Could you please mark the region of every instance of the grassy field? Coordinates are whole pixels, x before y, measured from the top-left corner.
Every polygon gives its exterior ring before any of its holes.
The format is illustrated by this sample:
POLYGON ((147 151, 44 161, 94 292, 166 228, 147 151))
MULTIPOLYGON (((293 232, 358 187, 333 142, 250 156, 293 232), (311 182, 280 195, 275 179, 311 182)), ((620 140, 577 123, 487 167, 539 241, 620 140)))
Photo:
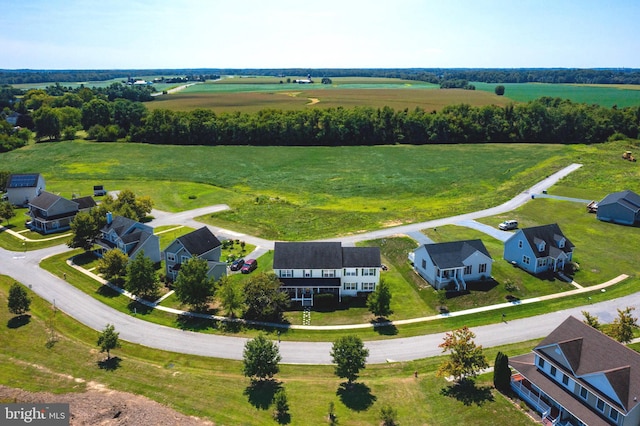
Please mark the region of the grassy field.
MULTIPOLYGON (((118 360, 117 369, 101 369, 98 364, 106 356, 99 353, 95 344, 98 333, 81 325, 61 312, 54 313, 49 304, 33 295, 31 315, 26 324, 13 320, 5 308, 0 310, 0 384, 32 391, 47 391, 55 393, 83 392, 91 381, 112 389, 141 394, 186 414, 206 418, 218 424, 274 425, 269 406, 273 387, 253 388, 241 372, 242 366, 240 362, 163 352, 123 342, 122 347, 111 352, 118 360), (56 341, 49 342, 52 328, 56 341)), ((367 366, 353 391, 340 390, 341 380, 334 376, 332 366, 305 366, 283 365, 277 379, 288 395, 292 425, 325 424, 329 402, 334 402, 339 425, 364 425, 377 424, 380 406, 390 403, 398 412, 398 419, 402 425, 434 424, 441 425, 473 424, 478 425, 508 424, 513 425, 535 424, 515 406, 491 388, 491 375, 480 376, 474 389, 462 394, 443 379, 435 378, 435 370, 443 358, 438 357, 411 362, 367 366), (413 371, 419 371, 419 379, 413 377, 413 371)), ((536 342, 525 342, 484 351, 491 364, 498 349, 511 356, 528 352, 536 342)), ((0 305, 5 306, 10 279, 0 275, 0 305)))
MULTIPOLYGON (((517 102, 527 102, 545 96, 556 98, 557 97, 579 103, 596 104, 606 107, 611 107, 615 105, 621 108, 624 107, 640 106, 640 86, 634 85, 586 85, 564 84, 524 83, 507 83, 501 85, 505 86, 505 97, 517 102)), ((477 90, 494 93, 497 83, 487 83, 473 82, 477 90)))

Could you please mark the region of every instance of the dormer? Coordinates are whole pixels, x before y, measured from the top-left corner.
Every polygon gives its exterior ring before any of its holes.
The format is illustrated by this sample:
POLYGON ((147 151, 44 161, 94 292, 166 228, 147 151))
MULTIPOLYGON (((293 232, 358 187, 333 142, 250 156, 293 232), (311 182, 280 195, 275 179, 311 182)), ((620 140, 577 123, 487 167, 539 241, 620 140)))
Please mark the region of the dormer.
POLYGON ((544 251, 546 247, 546 242, 543 240, 535 237, 534 242, 537 248, 538 252, 542 252, 544 251))
POLYGON ((554 240, 556 243, 558 248, 564 248, 565 246, 566 240, 563 236, 555 234, 554 236, 554 240))

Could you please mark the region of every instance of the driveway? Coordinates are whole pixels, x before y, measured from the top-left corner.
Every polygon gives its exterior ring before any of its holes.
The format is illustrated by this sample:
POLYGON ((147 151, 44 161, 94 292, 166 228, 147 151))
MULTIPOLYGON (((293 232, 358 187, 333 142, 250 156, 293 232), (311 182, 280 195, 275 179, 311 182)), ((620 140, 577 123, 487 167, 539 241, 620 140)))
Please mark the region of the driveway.
MULTIPOLYGON (((0 272, 28 286, 37 294, 59 309, 86 325, 96 330, 101 330, 109 323, 113 324, 124 340, 150 347, 177 352, 222 358, 241 359, 246 339, 226 336, 197 333, 157 325, 114 310, 73 287, 60 277, 55 276, 38 267, 42 258, 68 251, 66 245, 23 253, 18 253, 0 249, 0 272)), ((640 292, 618 299, 543 315, 536 317, 504 322, 474 328, 477 343, 487 347, 543 337, 564 320, 568 315, 581 316, 581 310, 587 309, 591 313, 599 316, 602 322, 611 322, 616 308, 640 305, 640 292)), ((506 212, 530 200, 530 193, 539 192, 551 186, 558 180, 581 166, 574 164, 551 176, 502 205, 477 212, 421 223, 381 230, 337 240, 347 243, 394 235, 418 232, 422 229, 457 223, 506 212)), ((445 333, 365 342, 370 352, 368 363, 382 363, 392 361, 406 361, 442 354, 438 345, 442 342, 445 333)), ((279 343, 283 363, 310 364, 330 364, 330 342, 287 342, 279 343)), ((215 206, 171 215, 154 210, 154 225, 182 224, 198 228, 203 225, 191 220, 196 216, 219 211, 225 206, 215 206)), ((235 233, 240 237, 264 250, 273 247, 273 242, 235 233)), ((231 231, 210 227, 220 235, 231 231)))

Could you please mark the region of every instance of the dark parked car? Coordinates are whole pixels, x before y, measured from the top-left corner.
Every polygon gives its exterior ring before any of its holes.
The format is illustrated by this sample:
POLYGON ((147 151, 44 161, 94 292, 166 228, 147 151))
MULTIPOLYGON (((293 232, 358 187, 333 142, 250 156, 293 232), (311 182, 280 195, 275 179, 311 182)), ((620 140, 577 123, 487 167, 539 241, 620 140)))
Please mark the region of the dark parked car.
POLYGON ((247 259, 241 269, 242 274, 247 274, 251 272, 257 268, 257 260, 255 259, 247 259))
POLYGON ((240 270, 245 263, 243 257, 232 262, 230 269, 232 271, 236 271, 240 270))

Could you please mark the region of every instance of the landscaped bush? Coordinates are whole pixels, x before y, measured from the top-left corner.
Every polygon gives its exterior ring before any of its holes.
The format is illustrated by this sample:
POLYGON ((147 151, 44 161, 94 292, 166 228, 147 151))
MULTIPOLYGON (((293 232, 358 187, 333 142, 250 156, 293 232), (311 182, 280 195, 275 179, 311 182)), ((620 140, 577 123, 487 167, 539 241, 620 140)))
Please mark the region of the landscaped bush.
POLYGON ((326 293, 314 295, 314 308, 321 309, 326 309, 335 308, 337 304, 336 301, 336 297, 334 294, 326 293))

